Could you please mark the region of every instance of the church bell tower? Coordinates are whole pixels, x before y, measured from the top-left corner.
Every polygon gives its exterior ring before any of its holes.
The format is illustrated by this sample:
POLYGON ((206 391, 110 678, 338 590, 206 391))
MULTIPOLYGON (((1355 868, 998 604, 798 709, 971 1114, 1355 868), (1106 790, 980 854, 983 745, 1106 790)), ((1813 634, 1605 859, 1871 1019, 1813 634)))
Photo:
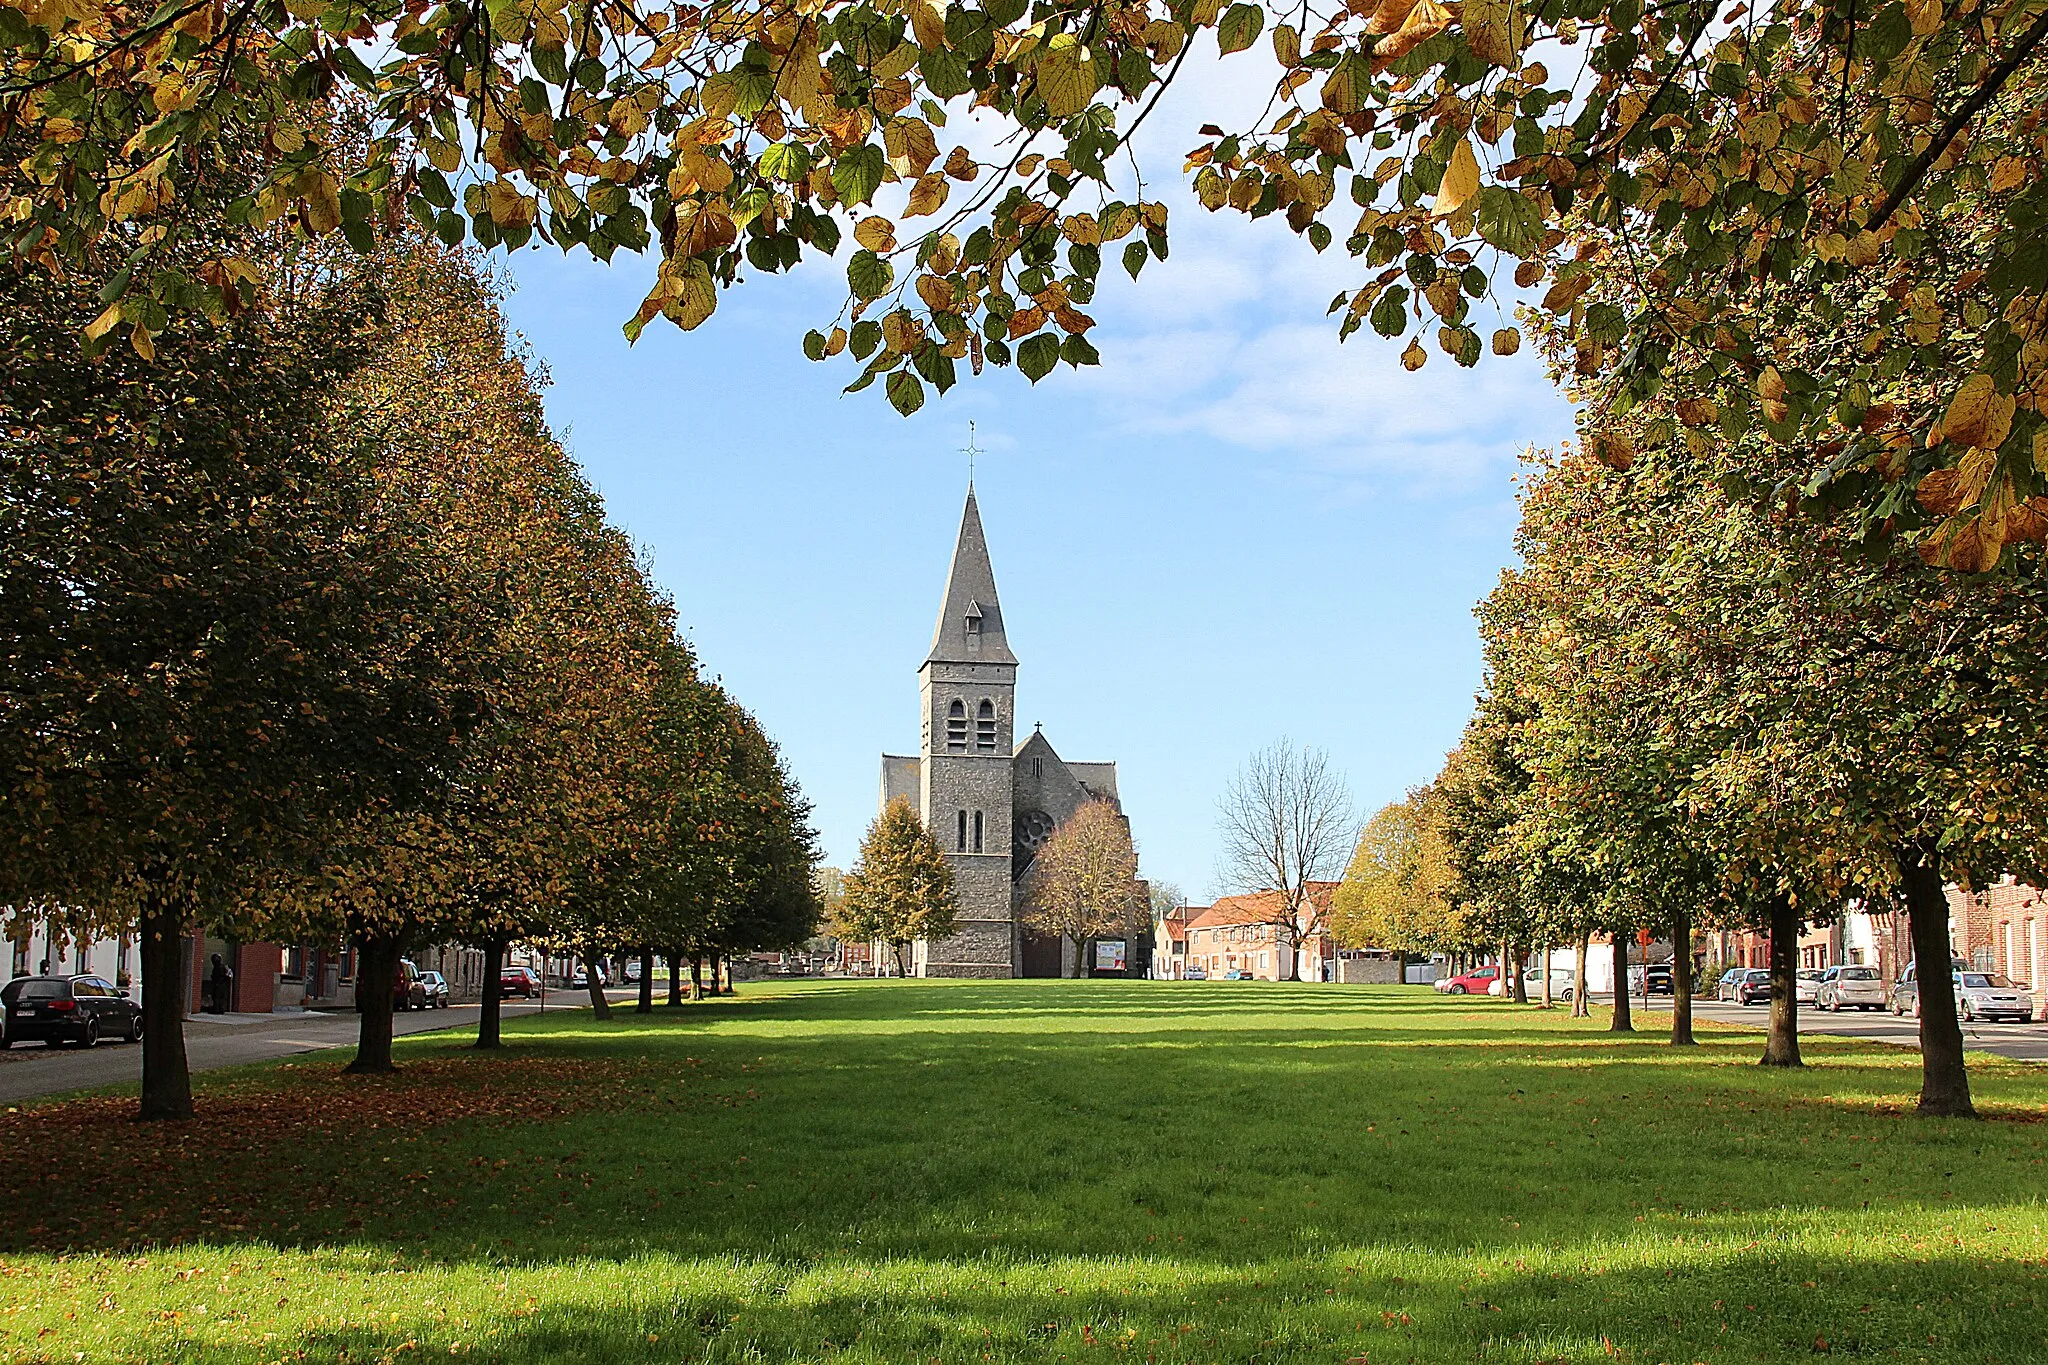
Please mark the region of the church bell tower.
POLYGON ((1007 644, 1002 613, 975 496, 970 486, 942 605, 931 647, 919 671, 923 715, 919 796, 922 818, 953 866, 958 909, 955 935, 919 945, 919 971, 928 976, 993 978, 1016 975, 1018 940, 1012 897, 1011 855, 1014 707, 1017 661, 1007 644))

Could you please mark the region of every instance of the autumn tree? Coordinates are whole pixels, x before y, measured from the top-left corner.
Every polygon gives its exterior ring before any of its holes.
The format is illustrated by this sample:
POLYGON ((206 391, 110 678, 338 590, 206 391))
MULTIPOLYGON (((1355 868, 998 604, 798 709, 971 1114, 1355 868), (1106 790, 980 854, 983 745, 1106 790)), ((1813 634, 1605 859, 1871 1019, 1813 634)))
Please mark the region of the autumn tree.
POLYGON ((908 946, 912 941, 944 938, 953 932, 957 910, 952 871, 937 843, 906 799, 892 800, 866 831, 855 866, 846 875, 843 923, 850 937, 888 942, 896 954, 900 974, 909 975, 908 946))
POLYGON ((1464 924, 1455 889, 1450 847, 1441 818, 1440 805, 1432 789, 1416 787, 1403 801, 1386 804, 1367 821, 1333 898, 1330 929, 1341 947, 1371 947, 1395 951, 1404 965, 1409 956, 1464 946, 1464 924))
POLYGON ((1300 749, 1284 738, 1253 754, 1231 779, 1219 806, 1219 858, 1226 876, 1244 890, 1277 890, 1276 913, 1271 923, 1287 954, 1283 980, 1298 980, 1299 958, 1307 941, 1327 931, 1328 904, 1310 894, 1309 882, 1335 880, 1355 838, 1351 802, 1343 780, 1323 749, 1300 749))
POLYGON ((1030 927, 1065 938, 1073 944, 1075 977, 1089 976, 1088 948, 1097 937, 1119 933, 1135 936, 1148 906, 1143 887, 1137 877, 1137 855, 1125 817, 1110 802, 1091 799, 1058 826, 1034 858, 1026 875, 1024 920, 1030 927))
POLYGON ((139 933, 145 1015, 143 1117, 184 1118, 192 1112, 182 1042, 182 939, 199 923, 238 913, 251 868, 317 863, 330 824, 379 803, 404 800, 478 720, 475 681, 448 645, 451 629, 430 532, 411 510, 382 503, 365 453, 336 437, 319 397, 368 362, 357 325, 365 302, 346 282, 315 296, 185 323, 153 347, 111 346, 82 362, 77 334, 102 307, 85 281, 0 265, 0 502, 10 532, 0 571, 0 690, 0 825, 9 854, 0 861, 0 900, 48 898, 102 909, 139 933))

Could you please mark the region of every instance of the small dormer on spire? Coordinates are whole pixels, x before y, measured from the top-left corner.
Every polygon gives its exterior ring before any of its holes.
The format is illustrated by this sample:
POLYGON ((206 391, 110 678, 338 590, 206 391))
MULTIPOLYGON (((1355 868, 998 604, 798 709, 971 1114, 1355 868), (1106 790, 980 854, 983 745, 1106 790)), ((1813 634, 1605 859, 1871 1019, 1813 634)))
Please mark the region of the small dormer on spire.
POLYGON ((974 492, 970 487, 952 561, 945 596, 927 662, 967 662, 1015 665, 1017 661, 1007 644, 996 586, 974 492))

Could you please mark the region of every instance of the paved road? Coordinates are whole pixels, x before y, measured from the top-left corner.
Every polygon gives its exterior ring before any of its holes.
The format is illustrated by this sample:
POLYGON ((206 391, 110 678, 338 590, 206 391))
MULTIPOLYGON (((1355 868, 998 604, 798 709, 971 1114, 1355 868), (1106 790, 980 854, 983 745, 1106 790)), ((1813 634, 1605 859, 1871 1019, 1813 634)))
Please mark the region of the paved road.
MULTIPOLYGON (((1852 1037, 1918 1048, 1918 1022, 1910 1017, 1896 1018, 1886 1011, 1862 1012, 1845 1010, 1838 1014, 1820 1011, 1809 1005, 1800 1007, 1798 1018, 1800 1033, 1852 1037)), ((1980 1023, 1963 1025, 1965 1046, 2020 1060, 2048 1061, 2048 1023, 1980 1023)), ((1763 1004, 1749 1007, 1697 998, 1694 1002, 1694 1017, 1762 1029, 1766 1028, 1769 1010, 1763 1004)), ((1668 1014, 1671 1004, 1670 997, 1651 996, 1651 1011, 1668 1014)), ((1632 1004, 1638 1012, 1644 1007, 1641 996, 1632 996, 1632 1004)))
MULTIPOLYGON (((185 1033, 190 1070, 196 1072, 315 1050, 355 1045, 359 1021, 353 1012, 228 1016, 224 1022, 203 1016, 187 1022, 185 1033)), ((24 1044, 0 1053, 0 1103, 12 1103, 82 1088, 140 1081, 141 1046, 122 1043, 103 1043, 92 1051, 24 1044)), ((394 1033, 400 1036, 445 1029, 475 1029, 480 1007, 472 1003, 441 1010, 394 1014, 394 1033)), ((546 1009, 589 1008, 584 992, 549 992, 546 1009)), ((538 1002, 505 1002, 503 1009, 506 1018, 540 1011, 538 1002)), ((632 999, 635 992, 618 990, 607 993, 615 1004, 632 999)))

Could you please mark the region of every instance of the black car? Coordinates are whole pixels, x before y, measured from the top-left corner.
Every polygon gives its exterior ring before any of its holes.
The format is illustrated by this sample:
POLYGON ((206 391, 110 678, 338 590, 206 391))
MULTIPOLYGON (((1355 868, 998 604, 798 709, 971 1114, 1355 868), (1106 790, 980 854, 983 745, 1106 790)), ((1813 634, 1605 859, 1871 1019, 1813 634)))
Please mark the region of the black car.
POLYGON ((144 1028, 141 1007, 102 978, 88 975, 65 977, 19 977, 0 989, 0 1010, 4 1010, 4 1036, 0 1036, 0 1048, 37 1039, 53 1047, 67 1042, 90 1048, 104 1039, 140 1040, 144 1028))

